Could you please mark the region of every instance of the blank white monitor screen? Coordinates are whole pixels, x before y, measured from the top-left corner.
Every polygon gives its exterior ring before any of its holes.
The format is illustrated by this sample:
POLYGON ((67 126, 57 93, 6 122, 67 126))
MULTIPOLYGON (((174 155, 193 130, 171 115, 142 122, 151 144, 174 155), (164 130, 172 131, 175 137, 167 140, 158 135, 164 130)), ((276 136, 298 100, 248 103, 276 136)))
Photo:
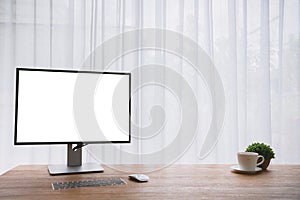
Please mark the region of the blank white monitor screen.
POLYGON ((82 143, 104 143, 108 142, 119 143, 125 143, 130 142, 130 88, 131 78, 129 73, 95 72, 81 71, 17 68, 16 77, 15 137, 15 144, 43 144, 82 143))

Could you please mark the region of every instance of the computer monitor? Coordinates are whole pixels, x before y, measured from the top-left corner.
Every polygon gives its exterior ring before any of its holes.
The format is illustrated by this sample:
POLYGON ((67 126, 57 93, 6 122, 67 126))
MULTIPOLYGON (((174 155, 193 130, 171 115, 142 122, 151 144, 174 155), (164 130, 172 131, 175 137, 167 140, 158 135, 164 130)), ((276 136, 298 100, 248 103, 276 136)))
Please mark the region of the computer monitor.
POLYGON ((61 165, 49 165, 48 170, 51 175, 60 174, 92 172, 100 172, 104 169, 98 164, 82 164, 82 152, 80 148, 88 144, 107 143, 130 143, 131 137, 130 133, 131 123, 130 115, 131 109, 130 99, 131 93, 131 74, 120 72, 106 72, 84 71, 53 69, 17 68, 16 73, 15 123, 15 128, 14 145, 38 145, 67 144, 67 164, 61 165))

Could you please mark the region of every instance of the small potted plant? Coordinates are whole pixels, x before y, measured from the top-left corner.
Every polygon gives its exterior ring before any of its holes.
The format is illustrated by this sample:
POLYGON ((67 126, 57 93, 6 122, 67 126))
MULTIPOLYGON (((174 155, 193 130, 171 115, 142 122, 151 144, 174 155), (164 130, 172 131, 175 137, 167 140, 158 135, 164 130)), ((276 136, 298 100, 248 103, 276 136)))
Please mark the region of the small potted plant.
POLYGON ((263 143, 261 143, 255 142, 257 143, 253 143, 247 147, 246 152, 255 152, 261 155, 265 158, 265 160, 261 165, 257 166, 261 168, 264 170, 266 170, 269 165, 271 159, 274 158, 275 158, 275 154, 270 146, 263 143))

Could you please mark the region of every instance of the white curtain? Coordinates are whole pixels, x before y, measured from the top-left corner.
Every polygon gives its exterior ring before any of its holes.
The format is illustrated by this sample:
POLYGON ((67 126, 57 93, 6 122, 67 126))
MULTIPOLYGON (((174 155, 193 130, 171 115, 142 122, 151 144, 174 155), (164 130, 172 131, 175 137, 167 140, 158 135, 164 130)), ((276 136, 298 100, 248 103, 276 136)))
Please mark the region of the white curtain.
MULTIPOLYGON (((204 157, 199 156, 207 132, 210 126, 212 116, 211 91, 207 90, 203 77, 199 76, 184 59, 164 51, 147 49, 129 53, 112 64, 110 70, 117 71, 131 71, 135 67, 154 63, 171 67, 185 79, 193 90, 197 100, 199 121, 195 140, 181 158, 176 160, 177 163, 236 163, 236 151, 243 151, 250 144, 255 141, 268 143, 274 149, 276 156, 272 163, 291 164, 300 163, 300 50, 300 2, 296 0, 255 0, 251 1, 241 0, 212 1, 208 0, 158 0, 154 1, 136 0, 13 0, 0 0, 0 173, 18 164, 31 163, 65 163, 66 147, 62 145, 42 146, 13 146, 14 127, 15 67, 20 66, 51 68, 80 69, 86 60, 97 47, 110 38, 126 31, 148 28, 165 29, 177 32, 193 40, 208 54, 221 78, 223 84, 225 97, 225 117, 220 136, 208 155, 204 157)), ((151 109, 155 104, 163 107, 166 119, 165 123, 156 136, 149 139, 143 138, 143 131, 134 132, 132 144, 118 147, 121 151, 128 151, 140 155, 150 153, 164 148, 174 139, 174 135, 179 129, 181 108, 178 102, 184 99, 184 91, 177 97, 164 87, 154 85, 140 87, 133 96, 132 120, 137 126, 145 127, 155 120, 151 116, 151 109)), ((142 157, 128 161, 122 158, 122 153, 115 152, 111 155, 106 155, 104 146, 99 156, 110 157, 109 162, 116 163, 143 163, 142 157)), ((95 159, 85 150, 84 161, 88 162, 95 159)), ((133 85, 139 85, 145 76, 133 81, 133 85)), ((103 66, 90 67, 90 70, 103 70, 103 66)), ((158 74, 150 73, 145 75, 155 78, 158 74)), ((164 42, 162 38, 156 42, 164 42)), ((169 155, 161 155, 163 159, 169 155)), ((182 87, 179 81, 178 88, 182 87)))

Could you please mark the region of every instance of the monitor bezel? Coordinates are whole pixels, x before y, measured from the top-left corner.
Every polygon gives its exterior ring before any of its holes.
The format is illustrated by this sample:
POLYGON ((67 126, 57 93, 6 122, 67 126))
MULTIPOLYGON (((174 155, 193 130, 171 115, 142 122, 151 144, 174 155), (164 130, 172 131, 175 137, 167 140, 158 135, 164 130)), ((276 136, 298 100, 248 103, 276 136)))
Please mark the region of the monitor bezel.
POLYGON ((120 143, 131 143, 131 73, 129 72, 124 72, 102 71, 94 71, 66 69, 56 69, 34 68, 30 68, 18 67, 16 68, 15 93, 15 97, 14 128, 14 145, 48 145, 69 144, 99 144, 120 143), (75 141, 53 142, 17 142, 17 135, 18 113, 18 105, 19 83, 19 72, 21 71, 35 71, 56 72, 77 73, 82 73, 103 74, 124 75, 129 75, 129 140, 127 141, 75 141))

